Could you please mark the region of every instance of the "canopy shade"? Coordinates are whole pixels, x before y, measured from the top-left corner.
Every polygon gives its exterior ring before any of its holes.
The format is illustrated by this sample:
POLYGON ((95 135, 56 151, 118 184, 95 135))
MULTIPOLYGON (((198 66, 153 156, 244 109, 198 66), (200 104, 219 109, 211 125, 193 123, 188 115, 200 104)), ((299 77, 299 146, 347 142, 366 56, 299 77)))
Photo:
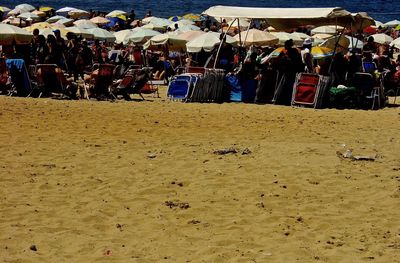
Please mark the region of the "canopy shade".
POLYGON ((333 24, 337 23, 344 26, 349 25, 354 19, 351 13, 339 7, 329 8, 259 8, 247 7, 225 6, 213 6, 202 13, 206 15, 218 18, 242 18, 263 19, 267 20, 267 23, 278 29, 284 29, 297 27, 307 25, 318 25, 333 24))

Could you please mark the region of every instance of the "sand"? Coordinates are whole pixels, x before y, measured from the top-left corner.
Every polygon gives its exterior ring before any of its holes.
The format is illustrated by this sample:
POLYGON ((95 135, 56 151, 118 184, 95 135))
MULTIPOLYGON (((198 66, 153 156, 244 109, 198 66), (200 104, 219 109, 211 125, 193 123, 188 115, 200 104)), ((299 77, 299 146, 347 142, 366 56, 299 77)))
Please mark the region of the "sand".
POLYGON ((72 101, 0 97, 0 262, 333 262, 400 262, 400 109, 395 107, 375 111, 303 109, 270 105, 220 104, 187 104, 148 97, 148 102, 119 102, 72 101), (339 155, 350 149, 357 155, 374 157, 376 161, 356 161, 339 155), (213 151, 233 148, 238 152, 219 155, 213 151))

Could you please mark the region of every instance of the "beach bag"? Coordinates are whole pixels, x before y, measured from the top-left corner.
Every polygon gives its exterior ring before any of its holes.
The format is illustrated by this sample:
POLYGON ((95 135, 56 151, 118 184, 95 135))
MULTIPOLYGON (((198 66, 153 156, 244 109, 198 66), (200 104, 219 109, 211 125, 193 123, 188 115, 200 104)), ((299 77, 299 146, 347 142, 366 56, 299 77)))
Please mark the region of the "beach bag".
POLYGON ((357 89, 354 87, 348 87, 341 85, 337 86, 339 87, 331 87, 329 90, 329 105, 331 108, 346 109, 351 109, 356 108, 357 104, 357 89))

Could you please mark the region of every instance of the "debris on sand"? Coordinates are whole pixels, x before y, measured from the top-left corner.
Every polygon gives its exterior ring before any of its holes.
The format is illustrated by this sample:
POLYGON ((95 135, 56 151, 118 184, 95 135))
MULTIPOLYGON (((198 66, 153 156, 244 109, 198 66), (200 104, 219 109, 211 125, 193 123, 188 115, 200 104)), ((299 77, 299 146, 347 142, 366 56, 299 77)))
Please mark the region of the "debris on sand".
POLYGON ((234 147, 231 147, 222 149, 214 150, 213 152, 214 154, 219 155, 234 154, 241 153, 243 155, 247 155, 252 153, 250 149, 246 148, 242 150, 239 149, 234 147))
POLYGON ((356 161, 375 161, 377 157, 377 154, 373 155, 374 156, 360 155, 354 155, 352 150, 350 149, 343 153, 342 153, 338 151, 336 153, 339 158, 344 159, 348 159, 356 161))
POLYGON ((181 202, 177 201, 178 202, 170 201, 165 201, 165 205, 171 208, 171 209, 174 208, 186 209, 190 208, 190 207, 189 203, 185 202, 181 202))

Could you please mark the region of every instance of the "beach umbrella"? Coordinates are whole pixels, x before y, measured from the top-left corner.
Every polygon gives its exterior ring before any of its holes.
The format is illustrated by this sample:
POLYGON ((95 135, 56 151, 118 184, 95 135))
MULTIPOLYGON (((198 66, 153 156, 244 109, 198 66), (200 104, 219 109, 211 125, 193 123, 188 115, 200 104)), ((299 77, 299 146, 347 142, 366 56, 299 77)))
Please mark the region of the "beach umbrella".
POLYGON ((172 16, 167 19, 174 22, 176 22, 182 19, 182 17, 178 16, 172 16))
POLYGON ((387 22, 383 24, 383 26, 392 27, 396 27, 394 26, 400 25, 400 21, 398 20, 394 20, 387 22))
POLYGON ((200 15, 192 13, 188 13, 190 14, 185 14, 183 17, 183 19, 194 21, 199 21, 201 20, 200 15))
POLYGON ((400 25, 399 25, 395 27, 395 30, 400 30, 400 25))
POLYGON ((316 34, 311 37, 314 39, 318 39, 325 40, 332 37, 334 35, 329 34, 325 34, 321 33, 322 34, 316 34))
POLYGON ((42 17, 46 17, 46 13, 43 11, 36 10, 31 13, 34 14, 35 14, 42 18, 42 17))
POLYGON ((368 34, 372 35, 370 34, 375 34, 377 32, 377 28, 374 26, 369 26, 363 29, 363 31, 364 33, 368 34))
POLYGON ((38 22, 40 23, 35 23, 28 27, 25 27, 24 29, 30 32, 33 32, 34 29, 38 29, 51 28, 51 27, 50 23, 46 22, 38 22))
POLYGON ((348 48, 350 44, 350 40, 343 35, 341 36, 335 36, 328 39, 319 45, 319 47, 325 47, 330 49, 331 50, 335 50, 335 46, 336 48, 336 52, 341 52, 348 48))
MULTIPOLYGON (((221 41, 220 40, 221 33, 213 32, 208 32, 204 34, 197 37, 190 41, 186 44, 187 50, 189 52, 195 53, 199 52, 203 50, 207 52, 211 52, 215 47, 219 45, 221 41)), ((226 42, 233 45, 237 42, 233 37, 227 35, 226 38, 226 42)))
POLYGON ((279 45, 284 45, 284 43, 288 40, 292 39, 294 43, 295 46, 302 46, 303 44, 303 39, 299 37, 286 32, 270 32, 270 33, 279 39, 279 45))
POLYGON ((65 18, 61 19, 54 23, 62 25, 67 26, 73 25, 74 20, 69 18, 65 18))
POLYGON ((79 9, 76 9, 69 11, 68 14, 70 17, 75 19, 83 17, 87 17, 89 16, 89 12, 88 12, 84 10, 79 9))
POLYGON ((93 38, 96 39, 107 42, 113 42, 117 39, 116 38, 112 33, 108 31, 97 27, 97 28, 86 29, 93 34, 93 38))
POLYGON ((400 49, 400 38, 398 38, 394 40, 390 43, 390 46, 393 46, 399 49, 400 49))
POLYGON ((117 43, 121 43, 126 44, 128 43, 128 37, 132 36, 134 32, 132 30, 126 29, 127 30, 123 30, 116 32, 113 33, 116 38, 115 42, 117 43))
POLYGON ((16 18, 12 16, 10 17, 9 17, 1 22, 1 23, 5 24, 9 24, 17 26, 26 26, 26 22, 22 19, 20 18, 16 18))
POLYGON ((162 34, 160 32, 148 29, 142 28, 136 28, 132 30, 133 32, 133 34, 127 37, 126 40, 129 43, 138 43, 136 44, 144 43, 154 36, 162 34))
POLYGON ((111 21, 109 20, 108 19, 103 17, 97 16, 98 17, 94 17, 90 19, 90 21, 98 25, 102 25, 107 24, 111 21))
POLYGON ((54 16, 53 16, 47 19, 46 22, 51 23, 57 22, 57 21, 61 19, 65 19, 66 17, 58 15, 54 16))
POLYGON ((383 27, 384 25, 382 22, 375 20, 375 27, 379 27, 379 26, 383 27))
POLYGON ((29 18, 33 20, 40 20, 40 17, 37 15, 32 13, 26 12, 27 13, 22 13, 16 17, 19 17, 17 18, 25 19, 25 20, 29 18))
POLYGON ((186 45, 187 41, 186 40, 181 38, 177 35, 169 33, 167 33, 163 34, 157 35, 149 39, 143 46, 144 49, 161 49, 166 46, 168 47, 168 50, 173 51, 177 51, 186 50, 186 45))
POLYGON ((295 37, 298 38, 302 38, 300 39, 304 40, 308 38, 310 38, 310 36, 304 33, 298 32, 292 32, 294 33, 290 33, 290 35, 295 37))
POLYGON ((323 26, 317 27, 311 30, 311 35, 319 34, 323 33, 324 34, 336 34, 336 32, 343 29, 343 27, 334 25, 326 25, 328 26, 323 26))
POLYGON ((46 12, 48 12, 54 10, 54 8, 49 6, 43 6, 39 8, 39 11, 46 12))
POLYGON ((89 20, 85 19, 79 19, 81 20, 77 20, 73 22, 74 25, 84 29, 97 28, 98 26, 96 24, 89 20))
POLYGON ((20 4, 14 7, 17 9, 23 10, 27 12, 30 12, 35 10, 36 8, 33 6, 29 4, 23 3, 25 4, 20 4))
MULTIPOLYGON (((285 51, 285 48, 283 47, 279 47, 277 48, 273 51, 271 52, 269 56, 272 57, 278 57, 281 53, 285 51)), ((300 52, 301 50, 299 48, 295 48, 300 52)))
POLYGON ((118 17, 122 15, 123 16, 127 16, 128 14, 127 12, 120 10, 115 10, 110 12, 104 17, 118 17))
POLYGON ((334 51, 331 49, 327 47, 324 47, 318 46, 316 47, 312 47, 311 51, 311 55, 312 53, 314 59, 321 59, 329 57, 334 55, 334 51))
POLYGON ((77 8, 69 7, 64 7, 55 11, 57 12, 55 13, 67 13, 71 11, 76 9, 77 8))
POLYGON ((393 40, 393 38, 385 34, 381 33, 377 34, 371 35, 374 39, 374 42, 380 44, 390 44, 393 40))
POLYGON ((256 29, 251 29, 247 31, 242 31, 241 33, 236 35, 234 38, 239 42, 239 40, 243 41, 245 46, 259 46, 257 47, 264 46, 272 46, 276 44, 278 44, 279 40, 278 38, 270 33, 256 29))
POLYGON ((7 7, 1 6, 0 7, 0 11, 2 11, 4 13, 11 11, 11 9, 7 7))
POLYGON ((202 30, 198 27, 194 25, 184 25, 179 27, 178 28, 178 29, 174 31, 184 32, 191 31, 198 31, 202 30))
POLYGON ((15 41, 16 44, 29 44, 31 41, 33 37, 32 33, 29 32, 21 28, 8 24, 0 24, 0 44, 3 45, 10 45, 15 41))
POLYGON ((20 14, 25 12, 29 12, 29 11, 16 8, 15 8, 11 10, 7 13, 8 18, 9 17, 12 16, 16 16, 20 14))
POLYGON ((178 30, 179 37, 182 39, 186 40, 187 42, 192 40, 197 37, 201 35, 206 34, 206 32, 202 31, 193 31, 179 32, 178 30))
POLYGON ((144 18, 142 21, 143 24, 150 24, 150 23, 155 26, 161 28, 165 28, 169 26, 172 22, 167 19, 156 17, 147 17, 149 18, 144 18))
POLYGON ((349 48, 353 48, 362 49, 364 45, 363 41, 358 39, 354 37, 348 36, 347 35, 345 36, 349 41, 349 48))
POLYGON ((89 31, 86 29, 81 28, 77 27, 73 26, 75 27, 71 27, 65 28, 69 31, 77 35, 87 39, 93 39, 93 34, 89 31))

